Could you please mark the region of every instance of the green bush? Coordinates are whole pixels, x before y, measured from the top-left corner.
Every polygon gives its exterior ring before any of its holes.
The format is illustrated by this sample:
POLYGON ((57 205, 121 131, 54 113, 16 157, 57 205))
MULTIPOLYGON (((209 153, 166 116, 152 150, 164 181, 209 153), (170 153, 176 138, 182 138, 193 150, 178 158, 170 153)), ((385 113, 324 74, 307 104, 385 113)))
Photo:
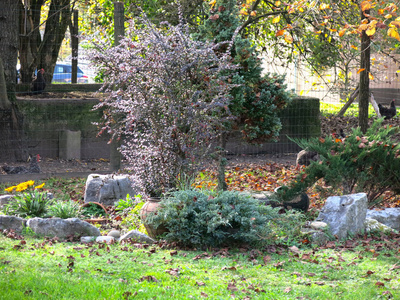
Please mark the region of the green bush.
POLYGON ((4 211, 6 215, 14 215, 22 217, 46 217, 48 212, 49 207, 52 203, 52 200, 48 198, 47 192, 35 190, 34 191, 27 193, 18 194, 14 195, 12 200, 5 206, 4 211))
POLYGON ((362 192, 367 193, 369 206, 373 206, 384 200, 383 196, 385 192, 389 191, 396 194, 400 193, 400 145, 396 143, 393 139, 394 134, 398 132, 399 127, 382 126, 383 119, 377 119, 364 135, 359 128, 355 129, 345 139, 333 138, 315 138, 308 140, 303 140, 293 139, 301 148, 317 152, 321 159, 317 162, 313 162, 290 183, 287 190, 281 196, 289 199, 300 192, 304 191, 315 184, 317 180, 323 178, 327 184, 332 187, 332 192, 346 194, 362 192))
POLYGON ((146 233, 146 230, 140 219, 140 211, 143 206, 145 202, 142 198, 141 196, 135 196, 136 201, 135 201, 133 206, 129 209, 125 209, 124 212, 125 214, 121 223, 121 227, 126 227, 128 231, 133 230, 137 230, 146 233))
POLYGON ((61 219, 74 218, 78 218, 80 214, 80 208, 78 203, 74 201, 70 200, 65 202, 63 201, 57 202, 50 206, 49 211, 50 215, 56 217, 63 218, 61 219))
MULTIPOLYGON (((146 221, 157 227, 162 224, 170 231, 166 235, 167 241, 174 241, 186 246, 219 246, 230 244, 246 243, 254 246, 276 242, 278 238, 287 238, 283 224, 288 224, 291 217, 294 222, 300 223, 300 214, 292 213, 280 215, 277 208, 264 205, 254 198, 232 191, 226 191, 217 193, 194 190, 175 191, 167 198, 162 200, 158 211, 146 217, 146 221)), ((291 224, 290 229, 296 227, 291 224)))
POLYGON ((93 217, 98 217, 105 216, 106 214, 102 207, 94 203, 89 202, 89 204, 81 209, 80 211, 83 216, 86 217, 90 218, 93 217))

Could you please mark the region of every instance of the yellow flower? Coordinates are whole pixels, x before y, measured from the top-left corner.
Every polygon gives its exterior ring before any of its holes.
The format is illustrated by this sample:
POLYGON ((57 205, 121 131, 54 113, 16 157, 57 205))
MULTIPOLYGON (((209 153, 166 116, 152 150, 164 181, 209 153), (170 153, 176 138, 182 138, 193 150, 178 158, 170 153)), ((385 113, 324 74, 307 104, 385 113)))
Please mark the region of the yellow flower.
POLYGON ((16 190, 17 186, 13 186, 6 188, 5 191, 10 192, 12 192, 15 188, 16 190))
POLYGON ((21 184, 17 185, 17 186, 15 190, 18 192, 26 190, 28 187, 26 184, 21 184))
POLYGON ((32 180, 25 182, 29 188, 29 186, 32 186, 34 185, 34 181, 32 180))
POLYGON ((36 189, 40 189, 44 187, 45 183, 41 183, 43 184, 33 187, 36 189))

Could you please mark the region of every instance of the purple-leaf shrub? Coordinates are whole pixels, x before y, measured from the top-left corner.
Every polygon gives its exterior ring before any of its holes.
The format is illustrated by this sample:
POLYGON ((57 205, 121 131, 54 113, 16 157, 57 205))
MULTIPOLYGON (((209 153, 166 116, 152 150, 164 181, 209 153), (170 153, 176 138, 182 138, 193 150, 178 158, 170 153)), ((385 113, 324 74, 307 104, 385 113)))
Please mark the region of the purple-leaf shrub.
POLYGON ((110 48, 99 41, 91 57, 93 64, 103 72, 105 81, 103 89, 109 95, 96 106, 105 110, 102 131, 106 131, 116 138, 121 138, 121 152, 127 160, 137 181, 148 195, 155 196, 176 187, 178 178, 194 176, 201 165, 213 150, 212 144, 220 135, 229 121, 233 118, 228 108, 231 99, 230 92, 233 87, 230 76, 235 73, 236 67, 230 63, 230 56, 217 54, 214 48, 220 46, 209 42, 196 41, 191 38, 186 27, 182 25, 172 26, 164 22, 161 28, 157 28, 144 18, 142 25, 131 22, 126 37, 120 41, 120 46, 110 48))

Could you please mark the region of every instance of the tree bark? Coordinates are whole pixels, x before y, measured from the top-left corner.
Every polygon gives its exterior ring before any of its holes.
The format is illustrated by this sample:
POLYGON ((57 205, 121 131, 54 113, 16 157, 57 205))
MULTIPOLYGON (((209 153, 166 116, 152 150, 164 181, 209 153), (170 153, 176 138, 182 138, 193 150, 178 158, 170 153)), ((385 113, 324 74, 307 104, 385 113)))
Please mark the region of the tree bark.
POLYGON ((24 148, 22 145, 22 117, 18 110, 15 93, 16 91, 16 69, 18 54, 18 35, 19 5, 15 0, 1 0, 0 4, 0 85, 1 89, 0 94, 0 160, 24 160, 27 156, 24 148))
MULTIPOLYGON (((361 35, 361 61, 360 68, 365 70, 360 72, 359 93, 359 125, 362 132, 365 133, 368 128, 368 117, 369 95, 369 86, 370 64, 370 37, 366 33, 364 29, 361 35)), ((365 19, 364 12, 361 11, 361 20, 365 19)), ((368 9, 365 13, 366 14, 370 14, 368 9)))
POLYGON ((52 78, 56 62, 58 58, 59 51, 67 29, 71 21, 71 7, 70 0, 51 0, 47 19, 45 23, 45 27, 44 34, 42 39, 39 28, 41 24, 41 11, 45 1, 43 0, 33 0, 29 1, 24 4, 24 0, 20 0, 20 16, 21 20, 19 24, 19 29, 21 37, 19 48, 19 52, 21 68, 21 81, 24 83, 31 83, 34 70, 42 68, 46 71, 44 75, 46 82, 50 83, 52 78))

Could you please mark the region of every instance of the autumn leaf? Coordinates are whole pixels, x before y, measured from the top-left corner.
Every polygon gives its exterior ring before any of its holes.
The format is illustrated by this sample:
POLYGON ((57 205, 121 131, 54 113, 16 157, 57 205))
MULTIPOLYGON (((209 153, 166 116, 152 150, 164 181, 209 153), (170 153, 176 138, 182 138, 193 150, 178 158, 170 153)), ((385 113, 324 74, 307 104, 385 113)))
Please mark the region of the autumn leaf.
POLYGON ((238 289, 234 283, 228 283, 228 285, 227 289, 231 291, 238 291, 238 289))
POLYGON ((374 75, 373 77, 372 73, 369 72, 368 75, 370 80, 373 80, 374 79, 374 75))
POLYGON ((378 281, 378 282, 375 283, 376 286, 380 287, 384 287, 385 286, 384 283, 378 281))
POLYGON ((293 42, 293 39, 290 35, 286 34, 285 37, 285 41, 290 44, 293 42))
POLYGON ((276 16, 274 19, 273 17, 272 23, 275 24, 279 22, 280 20, 280 15, 276 16))
POLYGON ((256 11, 252 11, 250 14, 250 16, 255 17, 257 15, 256 11))
POLYGON ((398 32, 395 27, 390 27, 388 30, 388 36, 396 39, 399 41, 400 41, 400 36, 398 32))
POLYGON ((357 71, 357 75, 358 74, 365 70, 365 68, 361 68, 357 71))
POLYGON ((372 36, 374 35, 376 31, 376 27, 371 27, 373 28, 369 28, 365 31, 368 36, 372 36))
POLYGON ((395 26, 396 28, 400 28, 400 21, 393 21, 389 24, 395 26))
POLYGON ((286 289, 285 287, 284 293, 288 293, 293 289, 291 287, 287 287, 286 289))
POLYGON ((319 9, 322 10, 330 9, 330 5, 328 4, 323 3, 321 4, 320 5, 319 9))
POLYGON ((276 37, 282 36, 285 32, 287 30, 283 29, 282 30, 278 30, 275 35, 276 35, 276 37))
POLYGON ((216 2, 216 0, 211 0, 209 3, 209 5, 213 8, 215 6, 216 2))
POLYGON ((366 11, 371 9, 372 6, 370 1, 363 1, 361 4, 361 8, 362 12, 366 11))
POLYGON ((346 30, 347 29, 343 29, 339 31, 339 36, 341 37, 345 34, 346 30))
POLYGON ((358 48, 356 46, 352 45, 351 44, 351 48, 356 49, 354 50, 358 50, 358 48))

